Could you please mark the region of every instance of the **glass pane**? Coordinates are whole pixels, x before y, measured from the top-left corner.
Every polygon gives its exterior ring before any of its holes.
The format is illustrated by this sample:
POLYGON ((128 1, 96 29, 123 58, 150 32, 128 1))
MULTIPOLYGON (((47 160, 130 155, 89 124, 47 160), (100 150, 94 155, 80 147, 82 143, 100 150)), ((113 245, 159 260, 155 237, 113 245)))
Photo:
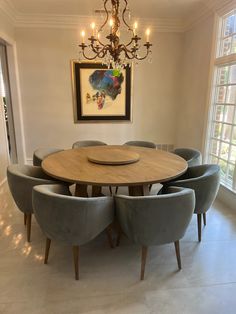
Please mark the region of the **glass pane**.
MULTIPOLYGON (((236 83, 236 63, 234 66, 233 64, 230 68, 230 70, 229 83, 234 84, 236 83)), ((235 37, 236 39, 236 36, 235 37)))
POLYGON ((224 39, 222 43, 222 50, 220 55, 222 56, 229 55, 231 53, 231 49, 232 37, 231 37, 224 39))
POLYGON ((236 162, 236 146, 231 146, 230 161, 234 163, 236 162))
POLYGON ((224 37, 228 36, 234 32, 235 19, 235 15, 232 15, 228 16, 228 17, 224 19, 223 28, 223 35, 224 37))
POLYGON ((236 109, 235 111, 234 118, 234 122, 232 123, 236 124, 236 109))
POLYGON ((232 127, 233 126, 229 125, 224 124, 223 126, 222 135, 222 140, 229 142, 230 142, 231 138, 231 133, 232 127))
POLYGON ((223 121, 224 115, 224 105, 216 105, 215 108, 215 113, 214 120, 219 121, 223 121))
POLYGON ((218 68, 217 77, 217 85, 221 85, 229 83, 228 82, 229 70, 229 66, 224 66, 226 67, 222 67, 218 68))
POLYGON ((231 138, 231 143, 236 144, 236 127, 234 127, 233 129, 232 140, 231 138))
POLYGON ((236 100, 236 86, 228 86, 227 96, 226 103, 235 104, 236 100))
POLYGON ((236 35, 234 35, 232 40, 231 53, 236 53, 236 35))
POLYGON ((226 97, 226 87, 224 86, 222 87, 218 87, 216 90, 216 103, 225 103, 226 97))
POLYGON ((217 156, 218 156, 219 152, 220 142, 216 140, 212 140, 211 143, 211 153, 217 156))
POLYGON ((226 174, 227 170, 227 163, 225 161, 219 160, 219 164, 221 168, 221 175, 223 178, 226 174))
POLYGON ((216 157, 211 155, 210 158, 209 162, 213 164, 218 164, 218 158, 216 158, 216 157))
POLYGON ((234 113, 234 106, 225 106, 224 115, 224 122, 231 123, 233 123, 234 113))
POLYGON ((212 136, 217 139, 220 139, 222 127, 222 123, 214 123, 213 128, 213 132, 212 136))
POLYGON ((229 146, 230 148, 229 144, 223 143, 222 141, 220 151, 220 158, 225 159, 223 160, 228 160, 229 152, 229 146))
POLYGON ((234 169, 236 167, 230 164, 228 167, 228 177, 231 181, 233 179, 234 169))

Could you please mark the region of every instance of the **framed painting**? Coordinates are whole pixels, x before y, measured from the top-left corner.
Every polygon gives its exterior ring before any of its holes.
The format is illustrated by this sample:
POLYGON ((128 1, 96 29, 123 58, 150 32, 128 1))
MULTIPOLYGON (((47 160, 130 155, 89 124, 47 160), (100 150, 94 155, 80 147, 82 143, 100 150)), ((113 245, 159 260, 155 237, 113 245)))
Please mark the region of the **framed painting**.
POLYGON ((131 68, 127 67, 121 71, 110 69, 100 63, 96 63, 72 61, 72 80, 74 104, 74 119, 76 123, 81 122, 102 121, 100 122, 111 121, 131 121, 131 68))

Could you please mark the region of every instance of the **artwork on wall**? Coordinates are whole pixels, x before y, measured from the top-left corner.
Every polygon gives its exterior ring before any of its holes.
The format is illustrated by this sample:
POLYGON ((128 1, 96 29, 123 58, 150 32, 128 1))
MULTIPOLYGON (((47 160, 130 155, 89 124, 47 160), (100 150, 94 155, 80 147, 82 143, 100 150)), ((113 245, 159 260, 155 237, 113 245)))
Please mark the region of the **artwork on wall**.
POLYGON ((118 70, 109 69, 100 63, 86 63, 84 62, 80 63, 77 61, 72 61, 72 79, 74 103, 74 114, 75 122, 108 121, 131 121, 131 68, 128 67, 120 71, 118 70))

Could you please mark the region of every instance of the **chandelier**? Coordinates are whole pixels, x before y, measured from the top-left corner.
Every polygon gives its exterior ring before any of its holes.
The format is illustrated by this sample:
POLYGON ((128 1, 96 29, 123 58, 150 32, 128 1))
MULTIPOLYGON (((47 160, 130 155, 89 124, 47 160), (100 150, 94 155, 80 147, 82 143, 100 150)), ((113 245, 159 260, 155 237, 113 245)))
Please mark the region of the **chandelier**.
POLYGON ((146 42, 142 45, 140 44, 141 40, 137 33, 138 24, 135 22, 132 28, 126 20, 127 13, 129 13, 129 19, 130 17, 130 12, 128 8, 128 0, 103 0, 104 3, 105 19, 102 25, 98 29, 93 21, 91 25, 91 35, 88 39, 88 44, 85 43, 85 31, 81 31, 82 42, 79 46, 81 49, 80 54, 84 59, 91 60, 100 60, 109 67, 114 68, 121 69, 129 65, 132 60, 145 60, 151 52, 151 47, 152 45, 149 40, 150 36, 150 29, 146 29, 146 42), (131 37, 127 43, 121 43, 120 41, 121 17, 123 26, 126 28, 131 37), (106 43, 101 38, 102 33, 107 25, 109 28, 109 33, 105 35, 106 43), (146 50, 140 56, 140 49, 146 50), (123 2, 123 9, 120 8, 120 2, 123 2), (111 7, 108 9, 109 2, 111 7))

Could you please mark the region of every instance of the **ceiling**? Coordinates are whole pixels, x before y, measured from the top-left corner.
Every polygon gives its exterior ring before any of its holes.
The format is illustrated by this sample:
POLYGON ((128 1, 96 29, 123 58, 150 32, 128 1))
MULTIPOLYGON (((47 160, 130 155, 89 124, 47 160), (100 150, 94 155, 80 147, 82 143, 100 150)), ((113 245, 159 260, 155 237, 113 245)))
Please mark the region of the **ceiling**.
MULTIPOLYGON (((15 9, 18 13, 29 14, 42 14, 65 15, 93 15, 95 9, 101 9, 103 4, 103 0, 7 0, 15 9)), ((133 17, 154 18, 174 18, 178 19, 187 18, 195 11, 205 7, 205 3, 209 2, 209 0, 145 0, 147 1, 135 0, 129 0, 129 4, 131 11, 133 17)), ((211 1, 218 1, 216 0, 210 0, 211 1)))

